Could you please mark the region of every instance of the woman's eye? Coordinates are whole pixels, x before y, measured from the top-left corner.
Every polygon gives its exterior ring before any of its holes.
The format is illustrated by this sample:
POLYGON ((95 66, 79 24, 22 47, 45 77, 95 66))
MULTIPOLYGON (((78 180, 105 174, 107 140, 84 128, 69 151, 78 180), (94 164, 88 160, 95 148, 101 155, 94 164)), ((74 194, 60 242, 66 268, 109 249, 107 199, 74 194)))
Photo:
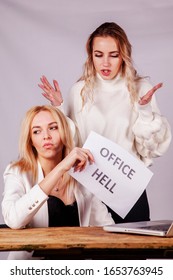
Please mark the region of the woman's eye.
POLYGON ((95 54, 95 57, 102 57, 102 55, 100 54, 95 54))
POLYGON ((40 130, 37 130, 33 131, 33 134, 39 134, 40 132, 40 130))
POLYGON ((119 56, 119 54, 115 54, 113 55, 112 53, 111 57, 114 58, 120 57, 119 56))
POLYGON ((57 130, 58 128, 58 126, 54 126, 49 128, 51 129, 49 130, 57 130))
MULTIPOLYGON (((109 57, 114 58, 115 58, 119 57, 119 53, 114 53, 116 54, 110 54, 109 57)), ((103 54, 95 54, 95 57, 101 58, 102 56, 103 58, 103 54)))

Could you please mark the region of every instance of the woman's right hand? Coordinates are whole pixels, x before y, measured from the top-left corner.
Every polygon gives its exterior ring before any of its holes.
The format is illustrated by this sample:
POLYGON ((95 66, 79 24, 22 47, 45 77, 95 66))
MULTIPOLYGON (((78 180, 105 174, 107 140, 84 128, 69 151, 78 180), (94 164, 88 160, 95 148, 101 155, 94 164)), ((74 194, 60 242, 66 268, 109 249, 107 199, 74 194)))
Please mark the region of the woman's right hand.
POLYGON ((50 101, 52 106, 60 106, 63 101, 62 95, 57 81, 55 80, 53 80, 53 83, 54 87, 50 84, 46 77, 44 75, 40 78, 40 82, 41 80, 42 84, 38 84, 38 85, 43 91, 42 95, 47 99, 50 101))
POLYGON ((74 172, 79 171, 85 170, 84 169, 85 167, 88 161, 89 161, 90 164, 94 163, 94 158, 91 152, 87 149, 75 147, 61 162, 60 165, 63 165, 63 169, 66 171, 70 170, 73 166, 74 170, 74 172))

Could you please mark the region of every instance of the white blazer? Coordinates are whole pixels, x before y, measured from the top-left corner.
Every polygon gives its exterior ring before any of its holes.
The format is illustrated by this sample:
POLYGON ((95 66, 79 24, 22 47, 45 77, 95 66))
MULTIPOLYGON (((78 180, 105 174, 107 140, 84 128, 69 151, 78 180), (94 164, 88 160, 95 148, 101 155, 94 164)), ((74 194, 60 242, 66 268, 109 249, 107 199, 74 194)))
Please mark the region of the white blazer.
MULTIPOLYGON (((17 167, 13 168, 9 165, 8 165, 4 173, 4 190, 2 204, 2 212, 4 219, 5 223, 11 228, 16 229, 20 229, 26 227, 48 227, 48 210, 47 203, 48 197, 37 184, 32 187, 31 172, 21 173, 17 167)), ((74 188, 74 194, 77 202, 78 208, 80 226, 101 226, 111 224, 115 224, 113 220, 110 213, 108 213, 106 206, 83 186, 78 184, 76 188, 74 188)), ((10 252, 8 259, 32 259, 32 252, 17 251, 19 252, 10 252)), ((41 166, 38 162, 38 183, 44 178, 41 166)))

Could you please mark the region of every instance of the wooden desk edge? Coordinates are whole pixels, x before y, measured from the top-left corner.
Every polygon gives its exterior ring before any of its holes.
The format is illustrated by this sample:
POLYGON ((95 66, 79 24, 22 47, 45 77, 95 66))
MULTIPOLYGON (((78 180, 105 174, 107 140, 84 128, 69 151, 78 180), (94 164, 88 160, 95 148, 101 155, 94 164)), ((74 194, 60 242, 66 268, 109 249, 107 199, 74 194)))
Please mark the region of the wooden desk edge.
POLYGON ((0 251, 31 250, 74 250, 72 249, 80 250, 82 249, 93 250, 132 249, 173 249, 173 238, 158 237, 137 235, 127 234, 122 234, 110 233, 106 232, 100 227, 63 227, 59 228, 32 228, 17 230, 6 228, 0 228, 0 251))

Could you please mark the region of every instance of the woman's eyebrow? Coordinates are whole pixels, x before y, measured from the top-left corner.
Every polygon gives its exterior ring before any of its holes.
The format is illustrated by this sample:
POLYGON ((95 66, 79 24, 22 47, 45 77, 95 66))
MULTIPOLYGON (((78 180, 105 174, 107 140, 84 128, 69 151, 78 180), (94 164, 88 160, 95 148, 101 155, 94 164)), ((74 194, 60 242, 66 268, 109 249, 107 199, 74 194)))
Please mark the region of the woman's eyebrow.
MULTIPOLYGON (((119 53, 119 51, 117 50, 112 51, 108 52, 112 54, 113 53, 119 53)), ((98 50, 94 50, 94 52, 100 53, 104 53, 102 51, 98 50)))
POLYGON ((58 123, 55 121, 50 123, 47 125, 56 124, 58 123))
MULTIPOLYGON (((31 128, 31 129, 40 128, 42 127, 40 125, 36 125, 31 128)), ((52 122, 47 124, 49 125, 47 126, 50 126, 54 124, 58 125, 57 124, 57 122, 52 122)))
POLYGON ((34 126, 30 129, 40 128, 42 126, 34 126))

